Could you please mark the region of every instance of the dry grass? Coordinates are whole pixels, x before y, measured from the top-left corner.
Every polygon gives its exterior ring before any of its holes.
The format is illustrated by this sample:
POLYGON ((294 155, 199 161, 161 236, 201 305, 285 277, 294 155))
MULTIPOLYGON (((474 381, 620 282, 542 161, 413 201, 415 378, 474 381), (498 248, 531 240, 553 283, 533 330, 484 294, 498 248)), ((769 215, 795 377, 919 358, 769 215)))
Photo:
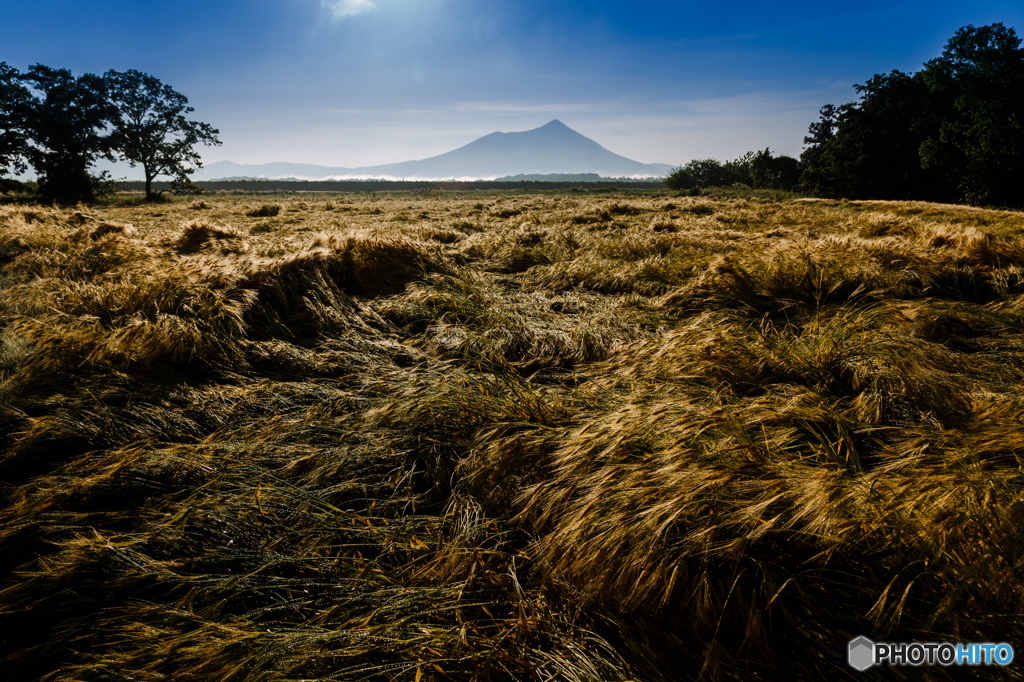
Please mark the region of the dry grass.
MULTIPOLYGON (((879 640, 1021 641, 1024 636, 1024 478, 1024 214, 910 202, 849 202, 644 194, 436 194, 359 195, 214 196, 153 206, 0 207, 0 663, 10 679, 343 680, 526 680, 815 679, 853 676, 845 661, 846 642, 860 633, 879 640)), ((930 679, 1022 677, 1011 669, 930 669, 930 679)))

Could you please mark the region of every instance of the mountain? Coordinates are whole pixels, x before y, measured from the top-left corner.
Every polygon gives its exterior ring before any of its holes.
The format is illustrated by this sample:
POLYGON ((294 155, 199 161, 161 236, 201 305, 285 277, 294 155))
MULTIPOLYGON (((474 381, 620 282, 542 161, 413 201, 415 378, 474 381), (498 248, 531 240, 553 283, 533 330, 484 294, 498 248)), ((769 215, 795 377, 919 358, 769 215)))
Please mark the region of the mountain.
POLYGON ((442 180, 449 179, 492 179, 503 176, 592 173, 608 177, 664 177, 673 167, 667 164, 644 164, 614 153, 557 120, 530 131, 507 133, 495 132, 452 151, 425 159, 375 166, 352 168, 320 166, 309 164, 275 163, 248 165, 226 161, 211 163, 193 176, 197 180, 209 180, 227 177, 324 179, 369 178, 442 180))

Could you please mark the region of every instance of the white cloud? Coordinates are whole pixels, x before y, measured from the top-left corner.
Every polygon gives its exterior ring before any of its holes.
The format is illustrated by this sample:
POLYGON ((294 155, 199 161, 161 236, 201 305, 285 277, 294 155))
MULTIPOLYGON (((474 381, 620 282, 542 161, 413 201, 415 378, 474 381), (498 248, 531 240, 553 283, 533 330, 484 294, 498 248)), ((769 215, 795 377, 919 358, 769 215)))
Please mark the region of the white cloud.
POLYGON ((376 7, 374 0, 321 0, 322 7, 328 11, 333 19, 338 19, 353 16, 374 10, 376 7))

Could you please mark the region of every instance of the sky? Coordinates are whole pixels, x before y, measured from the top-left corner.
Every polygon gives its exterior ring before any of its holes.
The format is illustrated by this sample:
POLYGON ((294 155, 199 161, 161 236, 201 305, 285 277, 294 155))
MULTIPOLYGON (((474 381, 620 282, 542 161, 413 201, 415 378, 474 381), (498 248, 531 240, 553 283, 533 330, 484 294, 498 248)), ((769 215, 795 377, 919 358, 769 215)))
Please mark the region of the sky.
MULTIPOLYGON (((644 163, 682 164, 697 158, 733 159, 747 151, 769 148, 776 154, 799 155, 804 134, 823 104, 855 101, 854 85, 891 69, 913 72, 937 55, 959 27, 1000 22, 1024 36, 1024 3, 1019 0, 810 2, 586 0, 178 0, 174 3, 128 0, 6 2, 0 22, 0 60, 23 71, 36 62, 78 74, 133 69, 153 75, 190 99, 192 118, 217 127, 222 146, 201 148, 204 163, 226 160, 242 163, 289 162, 354 167, 426 158, 452 150, 489 133, 531 130, 555 118, 614 152, 644 163)), ((126 169, 117 177, 139 175, 126 169)))

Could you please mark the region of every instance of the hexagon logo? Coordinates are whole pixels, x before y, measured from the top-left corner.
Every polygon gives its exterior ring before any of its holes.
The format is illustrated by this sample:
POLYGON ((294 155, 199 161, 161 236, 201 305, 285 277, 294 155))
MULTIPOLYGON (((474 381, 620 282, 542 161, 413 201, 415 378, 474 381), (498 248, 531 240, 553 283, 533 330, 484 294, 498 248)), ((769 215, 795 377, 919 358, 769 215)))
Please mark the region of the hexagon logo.
POLYGON ((848 662, 851 667, 859 671, 864 671, 873 665, 874 661, 874 642, 863 636, 859 636, 849 642, 848 657, 848 662))

